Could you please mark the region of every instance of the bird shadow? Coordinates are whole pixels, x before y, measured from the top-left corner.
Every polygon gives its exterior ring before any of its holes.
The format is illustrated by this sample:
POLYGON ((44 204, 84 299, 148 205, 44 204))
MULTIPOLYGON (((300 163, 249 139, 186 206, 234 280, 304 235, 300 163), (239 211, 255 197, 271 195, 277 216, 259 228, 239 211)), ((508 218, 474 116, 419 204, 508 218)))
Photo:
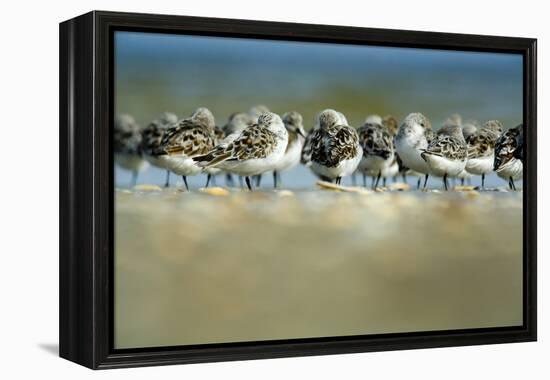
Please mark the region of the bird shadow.
POLYGON ((56 356, 60 355, 59 354, 59 344, 55 343, 41 343, 37 345, 39 346, 38 347, 47 352, 56 356))

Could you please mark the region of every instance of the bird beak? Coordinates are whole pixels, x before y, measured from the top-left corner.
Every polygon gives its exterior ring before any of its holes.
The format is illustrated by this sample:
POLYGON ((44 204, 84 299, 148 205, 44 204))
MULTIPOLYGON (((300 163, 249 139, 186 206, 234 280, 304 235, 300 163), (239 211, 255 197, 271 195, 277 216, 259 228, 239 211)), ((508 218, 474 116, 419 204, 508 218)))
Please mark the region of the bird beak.
POLYGON ((296 133, 301 136, 305 138, 306 137, 304 133, 301 128, 296 128, 296 133))

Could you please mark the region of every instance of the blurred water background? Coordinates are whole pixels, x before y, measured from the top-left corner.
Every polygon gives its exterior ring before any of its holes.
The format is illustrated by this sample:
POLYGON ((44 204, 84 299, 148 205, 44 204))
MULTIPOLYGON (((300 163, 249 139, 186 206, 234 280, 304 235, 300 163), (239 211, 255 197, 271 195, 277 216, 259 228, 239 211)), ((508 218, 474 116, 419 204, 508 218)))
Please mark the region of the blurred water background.
MULTIPOLYGON (((333 108, 345 114, 351 125, 359 127, 368 114, 393 115, 400 120, 411 112, 422 112, 431 119, 434 130, 452 113, 460 113, 464 120, 473 119, 483 122, 492 119, 499 119, 507 129, 522 122, 522 56, 515 54, 489 53, 295 42, 123 32, 115 32, 115 112, 132 114, 143 127, 164 111, 171 111, 182 117, 189 116, 196 107, 206 106, 215 114, 217 125, 224 125, 230 113, 248 110, 252 105, 263 104, 279 114, 295 109, 303 115, 306 129, 312 126, 315 114, 326 108, 333 108)), ((284 186, 291 188, 312 187, 315 177, 302 167, 283 173, 284 186)), ((140 183, 164 183, 165 173, 150 167, 140 175, 140 183)), ((132 174, 116 169, 116 186, 128 186, 132 174)), ((493 174, 486 179, 488 186, 507 185, 493 174)), ((189 178, 193 187, 204 186, 203 176, 189 178)), ((440 181, 430 181, 430 186, 440 186, 440 181)))
MULTIPOLYGON (((293 192, 271 192, 271 177, 264 180, 264 190, 251 193, 235 189, 220 197, 197 192, 182 192, 176 187, 154 190, 128 189, 131 174, 115 169, 115 346, 119 348, 431 330, 521 325, 522 319, 522 192, 397 192, 354 194, 317 190, 309 170, 301 166, 282 174, 283 186, 293 192)), ((115 36, 115 112, 132 114, 143 127, 165 110, 184 118, 200 105, 210 108, 221 126, 233 111, 246 111, 253 105, 264 104, 279 114, 295 109, 304 115, 306 129, 311 127, 315 113, 329 107, 343 112, 353 126, 360 126, 368 114, 392 114, 400 120, 410 112, 422 112, 430 118, 435 130, 452 113, 460 113, 464 119, 498 119, 509 129, 522 121, 522 57, 515 55, 254 40, 117 32, 115 36)), ((138 183, 163 185, 166 172, 151 167, 139 175, 138 183)), ((204 185, 205 175, 188 178, 193 191, 204 185)), ((491 174, 486 185, 504 187, 507 183, 491 174)), ((441 188, 439 178, 428 185, 441 188)), ((172 176, 175 187, 182 183, 172 176)))

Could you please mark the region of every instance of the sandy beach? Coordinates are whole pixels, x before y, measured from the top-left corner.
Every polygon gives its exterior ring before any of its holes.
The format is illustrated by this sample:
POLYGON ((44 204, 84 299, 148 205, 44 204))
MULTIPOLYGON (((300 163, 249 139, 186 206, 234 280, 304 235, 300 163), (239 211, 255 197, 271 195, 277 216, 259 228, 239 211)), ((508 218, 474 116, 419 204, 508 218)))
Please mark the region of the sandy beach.
POLYGON ((115 191, 115 347, 121 348, 315 337, 518 325, 522 323, 522 192, 415 192, 355 193, 327 191, 317 189, 249 192, 233 189, 225 194, 214 195, 196 191, 185 193, 176 188, 162 189, 150 186, 115 191))

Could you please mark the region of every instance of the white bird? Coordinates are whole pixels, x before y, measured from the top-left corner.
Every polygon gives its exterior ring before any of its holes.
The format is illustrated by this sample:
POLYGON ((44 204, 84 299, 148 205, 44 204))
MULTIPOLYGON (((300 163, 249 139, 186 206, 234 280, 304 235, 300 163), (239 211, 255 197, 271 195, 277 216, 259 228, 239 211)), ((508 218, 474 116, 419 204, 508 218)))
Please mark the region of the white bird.
POLYGON ((514 181, 517 180, 522 179, 523 175, 523 124, 521 124, 516 127, 508 130, 497 140, 495 150, 494 169, 499 177, 508 180, 509 188, 512 190, 516 190, 514 181))
POLYGON ((415 172, 425 175, 424 184, 425 189, 427 182, 430 172, 430 168, 424 159, 422 158, 421 153, 427 148, 429 143, 433 138, 433 133, 430 122, 422 113, 410 113, 404 120, 398 130, 395 140, 395 148, 398 155, 404 166, 415 172))
POLYGON ((373 185, 374 190, 377 188, 383 171, 388 169, 391 165, 395 157, 392 137, 386 128, 382 124, 375 121, 371 122, 367 122, 357 130, 359 137, 359 141, 363 151, 363 155, 357 169, 363 174, 363 184, 366 185, 366 175, 376 176, 376 181, 373 185))
POLYGON ((269 112, 264 112, 258 119, 258 123, 246 128, 232 142, 220 144, 207 153, 194 158, 194 161, 204 168, 217 167, 245 177, 246 183, 249 190, 253 190, 250 183, 250 176, 258 175, 268 171, 272 171, 283 157, 288 143, 288 133, 281 118, 276 114, 269 112))
POLYGON ((159 148, 164 134, 169 127, 177 122, 177 117, 175 114, 168 112, 163 112, 159 118, 154 120, 146 127, 141 131, 142 137, 141 148, 145 159, 152 165, 161 169, 166 169, 166 178, 165 187, 169 187, 169 182, 170 170, 167 169, 164 161, 151 153, 159 148))
POLYGON ((188 118, 181 120, 167 130, 163 137, 159 148, 152 153, 164 162, 166 168, 178 175, 182 176, 186 189, 189 190, 187 180, 187 176, 196 175, 202 173, 202 169, 192 158, 206 153, 214 147, 216 139, 214 130, 215 126, 215 120, 213 115, 207 108, 201 107, 194 111, 192 115, 188 118))
POLYGON ((493 166, 495 158, 495 145, 503 130, 502 125, 498 120, 492 120, 485 123, 481 129, 468 137, 467 141, 468 147, 468 160, 466 166, 466 171, 473 175, 481 175, 482 179, 481 189, 485 189, 485 176, 493 171, 493 166))
POLYGON ((132 186, 136 186, 138 173, 146 168, 148 164, 143 158, 141 147, 142 138, 139 125, 136 122, 133 117, 127 114, 118 114, 115 119, 113 137, 113 147, 115 163, 122 168, 132 172, 132 186))
POLYGON ((356 130, 349 126, 340 124, 342 115, 332 109, 328 109, 321 112, 318 116, 319 127, 314 130, 311 142, 311 168, 316 174, 322 178, 330 180, 335 180, 336 184, 340 184, 342 177, 351 175, 356 169, 363 155, 363 150, 359 142, 359 137, 356 130))
POLYGON ((456 125, 449 127, 447 133, 443 133, 436 136, 429 144, 426 148, 422 150, 421 157, 425 160, 429 167, 431 173, 437 176, 443 177, 444 189, 448 190, 447 177, 457 177, 465 168, 467 160, 467 145, 462 133, 461 127, 456 125))
POLYGON ((288 142, 285 153, 283 157, 276 166, 273 172, 274 187, 276 188, 279 180, 280 182, 280 172, 290 169, 300 163, 302 150, 305 140, 305 132, 303 126, 303 118, 298 112, 292 111, 283 115, 282 119, 288 134, 288 142))

